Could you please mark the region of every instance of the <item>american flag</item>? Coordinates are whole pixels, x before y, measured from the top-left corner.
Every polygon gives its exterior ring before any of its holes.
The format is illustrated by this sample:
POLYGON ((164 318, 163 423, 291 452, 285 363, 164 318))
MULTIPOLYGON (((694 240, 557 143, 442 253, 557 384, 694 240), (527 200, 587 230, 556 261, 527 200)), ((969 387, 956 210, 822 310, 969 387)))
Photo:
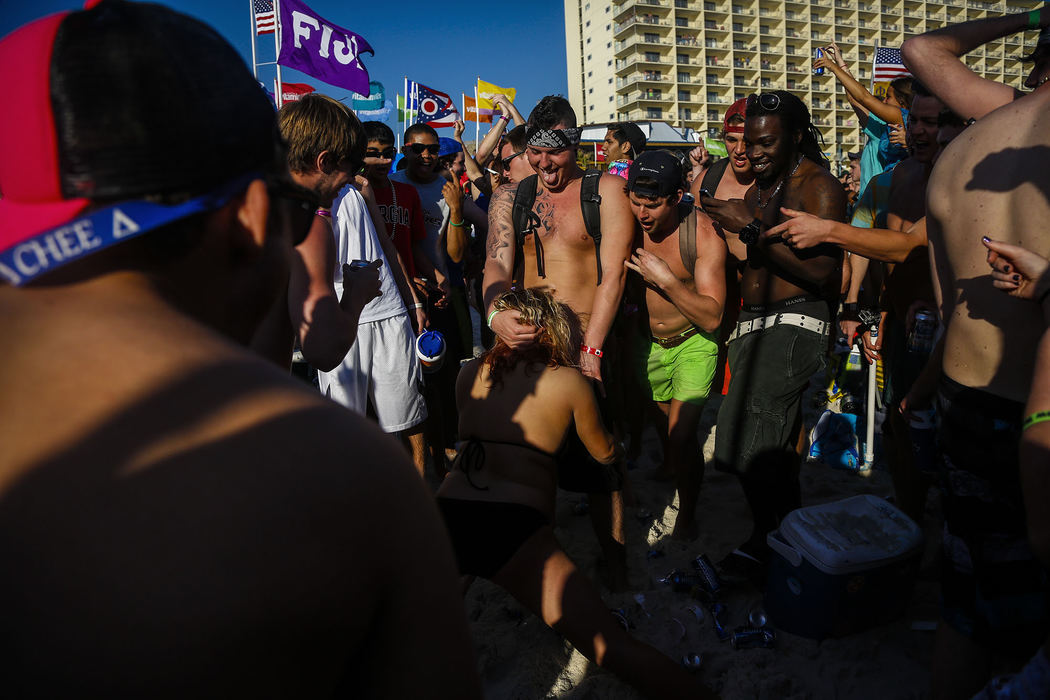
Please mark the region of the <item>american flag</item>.
POLYGON ((887 82, 903 76, 910 76, 911 74, 905 67, 902 62, 901 53, 899 49, 877 47, 875 54, 873 66, 873 82, 887 82))
POLYGON ((253 0, 252 5, 255 21, 257 35, 274 33, 276 24, 274 8, 272 0, 253 0))

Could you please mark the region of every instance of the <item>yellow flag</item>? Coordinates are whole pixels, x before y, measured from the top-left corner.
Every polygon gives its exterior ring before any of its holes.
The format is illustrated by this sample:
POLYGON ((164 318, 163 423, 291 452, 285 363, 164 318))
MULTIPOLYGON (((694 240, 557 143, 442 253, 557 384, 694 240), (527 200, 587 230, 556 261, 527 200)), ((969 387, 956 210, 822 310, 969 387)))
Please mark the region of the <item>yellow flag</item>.
POLYGON ((479 78, 477 84, 477 90, 478 98, 477 105, 479 114, 491 114, 494 107, 492 100, 493 97, 500 94, 504 95, 513 103, 516 96, 516 89, 512 88, 505 88, 484 81, 479 78))

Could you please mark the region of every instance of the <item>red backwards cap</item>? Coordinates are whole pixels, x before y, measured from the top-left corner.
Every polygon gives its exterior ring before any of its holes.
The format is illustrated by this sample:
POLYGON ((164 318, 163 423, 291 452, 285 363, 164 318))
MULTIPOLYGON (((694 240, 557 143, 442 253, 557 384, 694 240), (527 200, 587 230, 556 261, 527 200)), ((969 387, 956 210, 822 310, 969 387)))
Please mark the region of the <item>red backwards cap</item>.
POLYGON ((746 117, 746 107, 747 97, 736 100, 727 110, 724 117, 724 131, 743 132, 742 126, 730 126, 730 119, 735 116, 746 117))
POLYGON ((58 146, 50 93, 50 67, 53 43, 60 24, 70 14, 66 12, 44 17, 19 28, 0 41, 0 70, 7 78, 6 91, 14 103, 0 111, 0 172, 0 250, 5 250, 29 238, 40 231, 60 224, 74 217, 89 205, 88 199, 65 199, 61 190, 58 146))

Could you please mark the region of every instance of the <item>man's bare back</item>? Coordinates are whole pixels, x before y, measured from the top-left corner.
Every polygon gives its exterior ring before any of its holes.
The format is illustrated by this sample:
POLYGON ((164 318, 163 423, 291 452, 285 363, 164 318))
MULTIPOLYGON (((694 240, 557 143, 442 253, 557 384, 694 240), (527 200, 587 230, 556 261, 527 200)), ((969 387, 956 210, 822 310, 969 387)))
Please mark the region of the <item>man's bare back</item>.
POLYGON ((14 646, 3 650, 6 682, 43 696, 90 694, 105 688, 107 697, 331 696, 341 689, 352 695, 395 698, 447 692, 449 697, 478 694, 469 651, 429 663, 434 648, 470 649, 450 550, 431 499, 398 446, 358 417, 333 405, 266 362, 173 308, 134 275, 121 272, 75 285, 29 289, 0 288, 0 311, 8 336, 20 340, 0 370, 4 454, 0 460, 2 593, 5 639, 14 646))
POLYGON ((1050 121, 1050 91, 1043 90, 1002 107, 970 127, 941 154, 929 183, 927 227, 935 289, 947 327, 943 370, 947 376, 966 387, 977 388, 1020 403, 1028 396, 1036 349, 1044 325, 1037 305, 1003 295, 991 285, 982 235, 1029 248, 1043 256, 1050 256, 1050 234, 1045 223, 1050 220, 1050 121))

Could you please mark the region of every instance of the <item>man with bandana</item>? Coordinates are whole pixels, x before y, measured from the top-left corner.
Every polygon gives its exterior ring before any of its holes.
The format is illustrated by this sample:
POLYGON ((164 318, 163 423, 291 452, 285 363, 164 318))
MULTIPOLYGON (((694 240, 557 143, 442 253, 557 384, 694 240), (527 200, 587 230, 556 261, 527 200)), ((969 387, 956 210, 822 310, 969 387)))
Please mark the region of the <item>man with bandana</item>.
POLYGON ((902 46, 902 56, 905 64, 915 77, 952 110, 964 119, 979 119, 1025 94, 1010 86, 984 78, 972 71, 962 60, 962 56, 993 40, 1028 30, 1041 29, 1035 51, 1023 60, 1034 63, 1024 85, 1033 90, 1050 81, 1050 3, 1044 3, 1042 8, 1019 13, 985 18, 943 27, 909 39, 902 46))
POLYGON ((842 251, 827 244, 801 252, 764 233, 783 220, 781 206, 843 221, 846 207, 845 191, 829 170, 807 108, 791 93, 778 90, 747 98, 744 144, 756 179, 742 201, 725 201, 701 195, 698 203, 725 229, 736 232, 748 251, 741 282, 743 307, 729 341, 730 385, 717 417, 715 467, 738 475, 754 519, 752 536, 721 564, 727 577, 760 579, 768 553, 766 536, 787 513, 800 506, 799 457, 795 449, 801 423, 801 398, 810 378, 823 367, 830 324, 829 298, 837 299, 842 251))
MULTIPOLYGON (((621 178, 605 174, 599 182, 601 238, 598 244, 589 236, 583 220, 580 197, 584 173, 575 160, 580 136, 575 114, 567 100, 559 96, 545 96, 529 116, 526 132, 526 156, 537 176, 533 186, 537 189, 531 211, 535 226, 525 233, 523 245, 518 246, 512 209, 518 184, 498 187, 490 202, 484 293, 487 323, 510 347, 516 348, 536 342, 538 329, 521 323, 513 312, 492 310, 494 299, 513 285, 546 289, 577 313, 583 330, 579 362, 582 373, 594 380, 601 396, 602 359, 611 348, 604 346, 621 300, 626 272, 625 264, 634 238, 634 221, 621 178)), ((587 474, 577 486, 563 481, 561 486, 589 493, 590 512, 606 559, 611 588, 626 587, 626 571, 623 534, 622 473, 619 466, 601 473, 587 474)), ((579 463, 571 468, 596 470, 596 465, 579 463)))

